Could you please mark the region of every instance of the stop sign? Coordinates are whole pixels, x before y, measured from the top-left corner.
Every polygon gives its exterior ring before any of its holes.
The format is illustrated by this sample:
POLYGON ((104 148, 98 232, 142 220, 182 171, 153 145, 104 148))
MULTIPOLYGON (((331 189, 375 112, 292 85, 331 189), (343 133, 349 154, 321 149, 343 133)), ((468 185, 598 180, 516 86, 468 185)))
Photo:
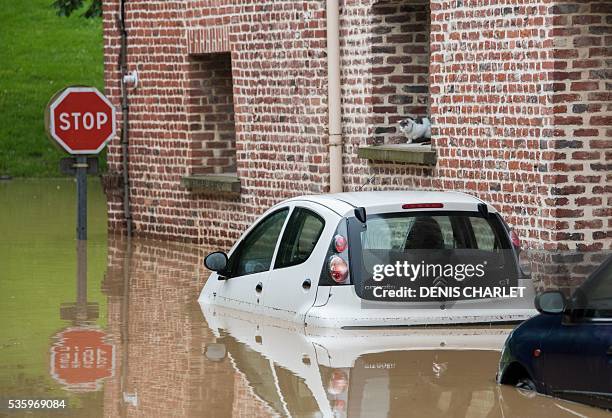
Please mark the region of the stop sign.
POLYGON ((103 379, 112 376, 114 372, 114 346, 109 342, 106 334, 97 328, 87 327, 71 327, 56 335, 56 342, 51 349, 50 371, 53 378, 62 384, 67 389, 73 391, 94 391, 100 389, 103 379))
POLYGON ((55 95, 49 103, 46 114, 46 124, 49 136, 67 152, 71 154, 98 154, 115 135, 116 122, 115 117, 115 108, 106 97, 93 87, 68 87, 55 95))

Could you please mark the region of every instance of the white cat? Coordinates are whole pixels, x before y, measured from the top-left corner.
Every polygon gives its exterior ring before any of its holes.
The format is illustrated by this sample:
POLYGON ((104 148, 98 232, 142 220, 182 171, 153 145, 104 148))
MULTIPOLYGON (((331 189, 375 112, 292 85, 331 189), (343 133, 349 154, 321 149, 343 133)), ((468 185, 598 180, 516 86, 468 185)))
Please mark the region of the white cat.
POLYGON ((431 142, 431 123, 428 117, 421 117, 413 118, 409 117, 399 122, 399 130, 404 134, 407 139, 407 143, 426 143, 431 142))

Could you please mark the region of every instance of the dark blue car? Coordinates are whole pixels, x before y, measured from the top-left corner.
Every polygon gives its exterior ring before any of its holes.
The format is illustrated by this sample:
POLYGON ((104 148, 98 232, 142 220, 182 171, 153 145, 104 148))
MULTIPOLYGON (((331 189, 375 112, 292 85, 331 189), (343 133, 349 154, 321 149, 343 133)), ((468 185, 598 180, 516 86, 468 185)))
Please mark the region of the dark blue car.
POLYGON ((521 324, 509 335, 503 350, 497 378, 499 383, 514 385, 520 388, 605 408, 612 409, 612 255, 574 292, 568 301, 562 292, 554 291, 542 293, 535 299, 536 307, 541 314, 521 324))

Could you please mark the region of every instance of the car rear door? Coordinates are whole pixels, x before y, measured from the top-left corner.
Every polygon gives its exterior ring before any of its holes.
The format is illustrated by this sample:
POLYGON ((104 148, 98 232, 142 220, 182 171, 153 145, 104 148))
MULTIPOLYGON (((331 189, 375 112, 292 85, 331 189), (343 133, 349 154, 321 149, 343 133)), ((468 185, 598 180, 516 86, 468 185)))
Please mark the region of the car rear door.
POLYGON ((280 241, 279 248, 274 261, 274 267, 270 274, 269 287, 264 302, 267 307, 274 310, 274 315, 290 320, 302 321, 308 309, 315 303, 318 281, 332 237, 340 219, 339 215, 323 206, 312 202, 300 201, 295 204, 280 241))

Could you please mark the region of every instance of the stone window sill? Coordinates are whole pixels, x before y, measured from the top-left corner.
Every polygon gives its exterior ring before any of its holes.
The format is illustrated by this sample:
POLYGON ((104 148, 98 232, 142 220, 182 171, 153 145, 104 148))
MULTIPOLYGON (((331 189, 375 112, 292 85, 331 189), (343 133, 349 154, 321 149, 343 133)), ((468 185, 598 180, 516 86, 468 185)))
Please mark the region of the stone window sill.
POLYGON ((186 176, 181 179, 181 184, 192 193, 211 194, 227 197, 235 198, 240 196, 240 181, 236 173, 229 173, 225 174, 210 174, 186 176))
POLYGON ((420 165, 431 166, 435 166, 436 162, 436 152, 432 149, 431 145, 411 144, 391 144, 387 145, 376 145, 359 147, 358 154, 360 158, 377 161, 420 165))

